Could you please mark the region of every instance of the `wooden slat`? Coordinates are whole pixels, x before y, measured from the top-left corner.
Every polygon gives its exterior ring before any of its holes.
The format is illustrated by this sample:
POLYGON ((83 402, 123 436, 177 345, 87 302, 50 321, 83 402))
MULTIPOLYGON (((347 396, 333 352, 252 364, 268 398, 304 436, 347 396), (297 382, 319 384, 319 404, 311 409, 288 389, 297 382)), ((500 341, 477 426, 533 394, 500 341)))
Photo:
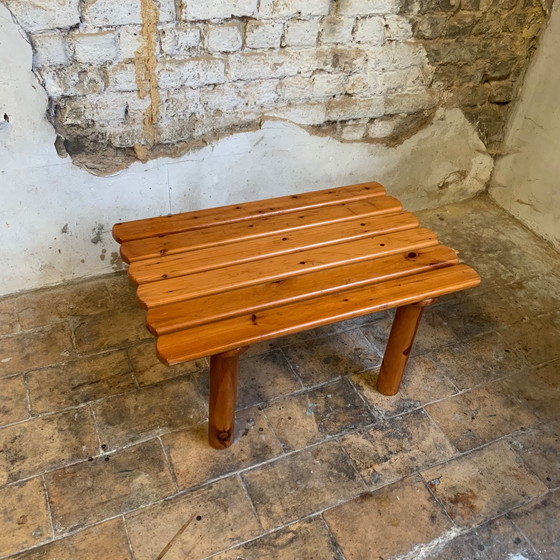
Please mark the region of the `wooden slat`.
POLYGON ((124 261, 128 263, 140 260, 175 254, 179 252, 261 237, 290 230, 294 231, 358 218, 399 212, 403 209, 401 203, 395 198, 387 196, 377 196, 372 198, 362 199, 320 208, 305 209, 301 211, 271 216, 259 216, 253 220, 229 223, 185 232, 130 241, 121 246, 121 255, 124 261))
POLYGON ((435 247, 397 254, 391 256, 329 269, 285 279, 218 293, 148 310, 147 321, 149 330, 157 336, 238 315, 254 313, 273 307, 358 287, 456 264, 458 260, 456 253, 450 248, 440 245, 435 247))
POLYGON ((294 232, 285 232, 251 240, 244 240, 229 244, 213 246, 172 255, 138 261, 131 264, 129 270, 129 278, 137 284, 141 284, 184 275, 201 271, 227 267, 233 264, 260 260, 264 258, 324 246, 333 245, 343 242, 398 231, 408 230, 418 227, 418 219, 408 211, 374 218, 360 218, 340 224, 336 223, 294 232))
POLYGON ((433 232, 423 227, 409 230, 336 244, 277 256, 251 262, 234 265, 225 268, 195 273, 175 278, 139 285, 138 290, 138 300, 146 308, 172 303, 184 299, 236 288, 289 277, 321 269, 362 261, 406 251, 437 245, 437 238, 433 232))
POLYGON ((476 286, 480 281, 478 274, 467 265, 457 265, 413 275, 375 285, 328 295, 267 310, 260 313, 244 315, 162 336, 157 340, 157 356, 166 364, 171 365, 286 335, 394 307, 410 304, 476 286))
POLYGON ((273 215, 288 212, 292 212, 307 208, 321 207, 339 204, 346 201, 363 199, 386 194, 385 190, 379 183, 371 182, 361 184, 300 194, 209 209, 138 220, 117 224, 113 228, 113 236, 117 242, 122 243, 128 241, 207 227, 212 225, 230 223, 254 218, 258 216, 273 215))

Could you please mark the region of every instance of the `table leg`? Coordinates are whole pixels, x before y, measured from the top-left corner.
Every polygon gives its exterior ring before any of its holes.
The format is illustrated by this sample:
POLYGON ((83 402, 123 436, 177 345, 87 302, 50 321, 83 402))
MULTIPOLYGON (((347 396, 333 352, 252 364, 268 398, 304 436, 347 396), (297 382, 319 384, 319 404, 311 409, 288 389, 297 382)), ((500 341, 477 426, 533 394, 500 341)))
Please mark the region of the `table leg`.
POLYGON ((228 448, 234 441, 234 428, 237 391, 237 383, 239 356, 243 349, 234 350, 211 356, 210 381, 209 417, 208 437, 209 443, 213 448, 222 450, 228 448))
POLYGON ((406 366, 425 307, 434 303, 438 298, 425 300, 421 302, 399 307, 396 312, 377 382, 377 388, 380 393, 387 396, 393 396, 398 392, 406 366))

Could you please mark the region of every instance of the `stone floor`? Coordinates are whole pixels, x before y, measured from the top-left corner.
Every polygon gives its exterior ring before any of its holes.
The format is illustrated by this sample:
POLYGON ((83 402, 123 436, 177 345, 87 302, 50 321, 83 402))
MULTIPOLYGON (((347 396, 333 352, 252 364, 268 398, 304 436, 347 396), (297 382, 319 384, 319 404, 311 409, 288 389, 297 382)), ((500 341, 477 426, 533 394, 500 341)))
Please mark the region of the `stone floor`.
POLYGON ((481 273, 484 281, 475 291, 445 298, 426 312, 402 392, 395 398, 382 397, 375 390, 375 380, 390 323, 389 314, 380 314, 253 347, 242 360, 237 442, 229 451, 215 452, 205 443, 208 382, 206 359, 168 369, 159 364, 127 278, 121 275, 0 299, 0 499, 0 558, 75 560, 101 559, 180 560, 211 558, 222 560, 307 559, 554 560, 560 556, 560 256, 485 198, 421 213, 421 219, 481 273))

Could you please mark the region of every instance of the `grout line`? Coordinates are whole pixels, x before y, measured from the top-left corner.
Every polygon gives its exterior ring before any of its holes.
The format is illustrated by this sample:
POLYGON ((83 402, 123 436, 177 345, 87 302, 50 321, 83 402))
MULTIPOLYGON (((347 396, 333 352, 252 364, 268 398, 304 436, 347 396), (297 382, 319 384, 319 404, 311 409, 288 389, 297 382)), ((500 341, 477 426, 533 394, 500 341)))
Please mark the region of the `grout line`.
POLYGON ((44 494, 51 530, 51 540, 55 538, 56 534, 55 529, 54 519, 50 502, 50 498, 47 485, 45 480, 44 475, 40 475, 40 479, 44 490, 44 494))
POLYGON ((158 435, 156 439, 159 441, 165 461, 175 486, 176 492, 180 492, 180 488, 178 483, 176 474, 172 464, 171 459, 163 443, 161 435, 158 435))
POLYGON ((127 542, 131 557, 131 560, 135 560, 135 556, 130 537, 129 533, 128 528, 124 514, 121 514, 120 518, 121 516, 124 531, 126 540, 127 542))
MULTIPOLYGON (((509 520, 517 531, 519 532, 526 541, 529 546, 531 550, 539 560, 543 560, 543 558, 535 546, 532 541, 519 526, 514 520, 510 519, 509 520)), ((514 510, 509 510, 512 511, 514 510)))
POLYGON ((345 556, 343 551, 336 538, 332 532, 330 527, 324 517, 322 513, 319 516, 319 517, 323 526, 329 537, 332 545, 339 557, 335 560, 346 560, 346 556, 345 556))
POLYGON ((98 442, 98 455, 96 456, 100 456, 104 454, 104 450, 102 449, 102 445, 97 418, 93 407, 89 404, 88 403, 88 408, 90 412, 90 414, 92 418, 94 428, 98 442))
POLYGON ((261 530, 264 531, 264 528, 262 524, 261 519, 257 511, 253 500, 248 489, 246 481, 241 474, 242 473, 237 473, 236 475, 240 483, 243 488, 252 510, 256 520, 261 530))

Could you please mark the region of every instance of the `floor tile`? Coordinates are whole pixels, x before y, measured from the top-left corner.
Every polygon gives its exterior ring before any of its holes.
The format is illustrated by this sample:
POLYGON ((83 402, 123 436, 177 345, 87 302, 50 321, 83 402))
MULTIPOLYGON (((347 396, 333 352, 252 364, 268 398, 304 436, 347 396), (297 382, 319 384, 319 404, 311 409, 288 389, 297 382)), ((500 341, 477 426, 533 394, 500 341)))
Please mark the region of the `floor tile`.
POLYGON ((434 363, 436 369, 455 384, 459 389, 466 389, 490 382, 499 378, 516 373, 525 373, 533 367, 523 355, 508 347, 500 333, 488 333, 471 339, 466 343, 449 346, 433 352, 427 355, 434 363))
POLYGON ((343 500, 349 499, 365 490, 365 486, 350 461, 337 442, 331 441, 290 455, 243 474, 248 491, 264 528, 270 529, 327 507, 332 506, 343 500))
POLYGON ((111 455, 102 456, 49 474, 45 476, 56 533, 62 533, 78 529, 99 521, 145 505, 175 493, 175 488, 159 441, 152 440, 111 455))
POLYGON ((378 423, 367 432, 350 434, 341 439, 342 445, 348 454, 356 464, 361 475, 371 488, 382 486, 405 477, 419 470, 452 457, 456 452, 445 436, 424 411, 420 410, 402 416, 398 416, 378 423))
MULTIPOLYGON (((427 352, 443 346, 458 342, 458 340, 447 324, 447 319, 441 316, 436 312, 436 308, 427 307, 425 311, 417 333, 411 354, 413 356, 427 352)), ((383 320, 363 326, 362 330, 368 340, 370 340, 381 355, 384 353, 386 345, 390 332, 392 324, 392 316, 389 316, 383 320)))
POLYGON ((533 320, 519 323, 503 331, 503 334, 507 344, 513 349, 522 353, 532 364, 537 365, 556 359, 560 358, 560 345, 558 341, 560 334, 556 328, 549 323, 542 319, 533 319, 533 320))
POLYGON ((326 437, 335 435, 348 430, 358 428, 372 422, 372 417, 363 401, 349 382, 345 378, 334 383, 306 392, 276 400, 264 407, 264 411, 274 431, 287 451, 297 449, 321 441, 326 437))
POLYGON ((74 329, 75 343, 78 352, 85 353, 116 347, 153 338, 145 326, 145 311, 141 309, 131 309, 83 319, 74 329))
POLYGON ((511 391, 519 396, 530 410, 539 418, 543 420, 553 419, 560 414, 560 360, 532 369, 526 374, 521 374, 515 375, 503 380, 504 387, 503 391, 511 391))
POLYGON ((531 542, 543 560, 557 560, 560 556, 560 489, 533 502, 522 508, 513 511, 509 516, 531 542))
POLYGON ((34 414, 50 412, 79 405, 136 388, 126 352, 122 351, 117 351, 98 355, 52 367, 30 372, 27 375, 31 406, 34 414))
POLYGON ((462 452, 469 450, 513 432, 530 426, 536 423, 538 419, 518 396, 512 393, 501 390, 507 379, 486 385, 427 406, 426 409, 456 448, 462 452))
POLYGON ((19 320, 23 329, 30 329, 51 324, 70 317, 85 316, 90 316, 106 312, 111 307, 110 295, 103 280, 93 280, 25 293, 16 298, 16 304, 19 320))
POLYGON ((28 332, 5 338, 0 338, 0 378, 29 370, 63 362, 70 357, 72 350, 71 334, 68 325, 62 324, 31 332, 28 332))
POLYGON ((283 350, 293 368, 306 386, 317 385, 347 374, 356 373, 378 367, 381 362, 380 355, 364 336, 359 328, 331 336, 318 338, 302 343, 284 347, 283 350))
POLYGON ((248 499, 238 477, 233 476, 211 485, 128 515, 125 519, 136 560, 154 560, 166 550, 165 560, 197 560, 226 549, 259 535, 260 529, 248 499))
POLYGON ((532 429, 522 433, 517 434, 511 438, 512 444, 514 448, 521 457, 530 470, 536 474, 544 484, 551 488, 555 488, 560 487, 560 419, 548 423, 542 424, 532 429))
POLYGON ((17 316, 14 296, 0 298, 0 336, 15 334, 21 330, 17 316))
POLYGON ((364 495, 352 501, 325 512, 324 517, 343 552, 347 560, 371 560, 381 558, 390 558, 410 551, 414 546, 431 541, 436 538, 450 526, 449 521, 430 495, 419 477, 412 477, 369 494, 364 495))
POLYGON ((132 560, 122 519, 117 518, 84 530, 70 536, 39 547, 17 556, 17 560, 96 560, 100 559, 123 560, 132 560))
POLYGON ((437 547, 434 551, 426 556, 423 560, 531 560, 540 560, 533 551, 531 545, 509 520, 498 518, 454 539, 442 546, 437 547))
POLYGON ((24 420, 29 417, 26 389, 24 383, 23 376, 12 377, 0 379, 0 426, 24 420))
POLYGON ((74 410, 31 420, 6 427, 0 430, 0 484, 12 482, 41 473, 47 470, 63 466, 69 463, 85 459, 89 456, 97 454, 98 442, 90 411, 86 408, 74 410))
POLYGON ((207 416, 206 404, 199 394, 191 375, 143 388, 137 391, 111 397, 93 405, 94 412, 102 443, 106 445, 108 450, 112 450, 120 446, 166 432, 202 422, 207 416))
POLYGON ((110 294, 113 309, 123 310, 124 309, 138 309, 138 304, 136 295, 137 291, 136 287, 132 285, 126 273, 117 273, 106 278, 105 281, 106 286, 110 294))
POLYGON ((409 360, 401 386, 397 395, 390 397, 384 396, 376 390, 377 372, 367 372, 353 376, 351 380, 369 404, 375 415, 381 418, 402 414, 418 408, 426 403, 449 397, 458 392, 457 388, 446 378, 433 361, 424 355, 414 357, 409 360))
POLYGON ((282 560, 344 560, 333 541, 321 518, 312 518, 289 526, 213 557, 212 560, 263 560, 267 559, 282 560))
MULTIPOLYGON (((259 404, 274 398, 288 394, 302 389, 302 385, 295 375, 282 352, 278 349, 261 354, 252 356, 242 356, 239 366, 238 381, 237 410, 259 404)), ((207 401, 209 397, 209 374, 205 372, 197 376, 199 391, 207 401)))
POLYGON ((274 458, 282 453, 282 449, 263 413, 255 408, 240 411, 236 416, 236 438, 234 444, 226 450, 214 450, 208 443, 208 423, 203 423, 181 431, 165 435, 162 439, 165 446, 177 479, 180 489, 186 489, 243 468, 274 458))
POLYGON ((41 543, 51 538, 52 534, 44 489, 40 479, 35 478, 24 483, 0 488, 0 518, 2 522, 2 529, 0 533, 0 556, 12 554, 18 551, 41 543))
POLYGON ((128 348, 127 351, 131 361, 134 374, 140 386, 146 386, 173 378, 188 374, 197 374, 204 371, 208 373, 209 364, 206 358, 183 363, 175 366, 166 366, 157 358, 155 344, 153 340, 128 348))
POLYGON ((503 440, 489 446, 439 466, 426 470, 422 474, 434 494, 444 507, 454 522, 460 526, 473 526, 497 516, 529 500, 546 492, 546 486, 535 476, 526 469, 521 460, 503 440))

